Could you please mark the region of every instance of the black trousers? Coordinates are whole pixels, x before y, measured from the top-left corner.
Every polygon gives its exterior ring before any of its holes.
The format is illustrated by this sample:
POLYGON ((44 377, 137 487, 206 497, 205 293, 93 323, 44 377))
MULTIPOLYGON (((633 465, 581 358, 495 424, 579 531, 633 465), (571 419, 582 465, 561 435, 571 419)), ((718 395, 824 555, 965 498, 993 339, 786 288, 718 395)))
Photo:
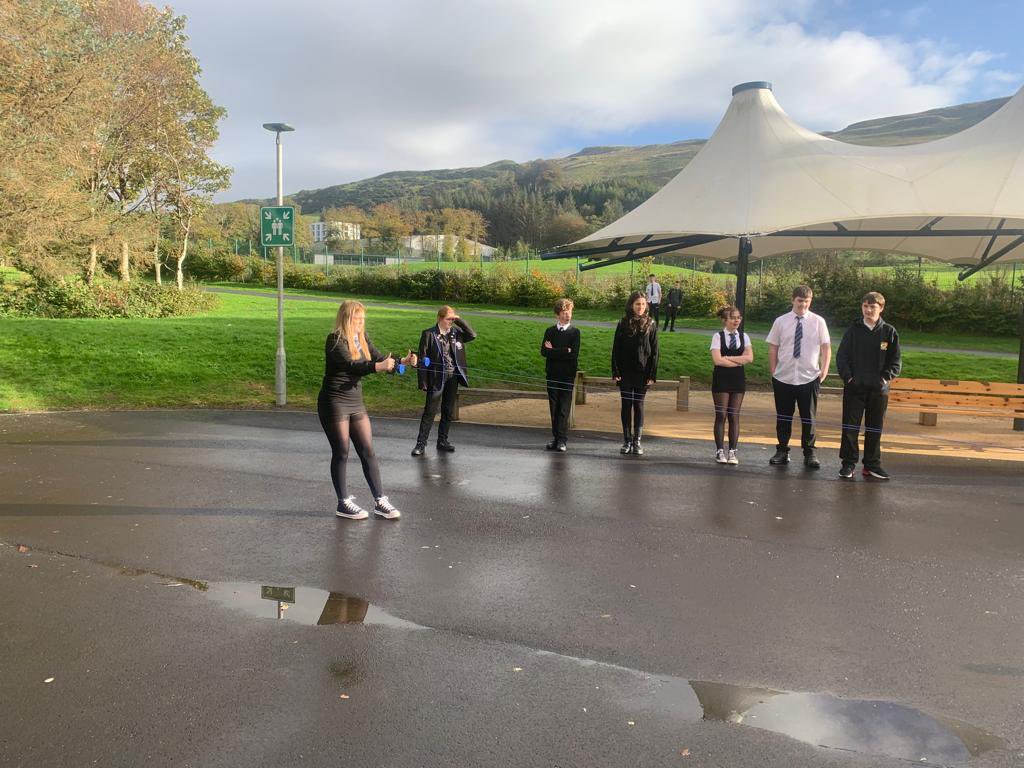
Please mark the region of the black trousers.
POLYGON ((655 325, 657 326, 660 316, 660 303, 649 303, 649 315, 653 320, 655 325))
POLYGON ((670 329, 674 332, 674 327, 678 311, 678 307, 670 304, 667 307, 666 316, 662 330, 670 329))
POLYGON ((562 382, 551 380, 547 386, 552 432, 553 437, 556 441, 567 442, 568 436, 570 413, 574 391, 574 382, 562 382))
POLYGON ((879 388, 871 388, 856 384, 846 384, 843 391, 842 426, 840 457, 843 464, 857 464, 859 453, 858 442, 861 422, 863 418, 865 430, 863 463, 865 467, 878 467, 881 461, 880 441, 883 424, 888 402, 888 395, 879 388))
POLYGON ((802 385, 792 385, 781 382, 773 377, 772 382, 777 418, 777 428, 778 449, 788 450, 791 436, 795 410, 799 408, 801 428, 801 446, 806 456, 815 450, 815 419, 820 383, 818 379, 802 385))
POLYGON ((429 438, 435 416, 440 408, 441 415, 437 438, 438 443, 448 441, 450 425, 454 417, 454 412, 459 383, 457 377, 453 375, 446 382, 441 390, 427 390, 423 413, 421 417, 417 443, 425 445, 429 438))

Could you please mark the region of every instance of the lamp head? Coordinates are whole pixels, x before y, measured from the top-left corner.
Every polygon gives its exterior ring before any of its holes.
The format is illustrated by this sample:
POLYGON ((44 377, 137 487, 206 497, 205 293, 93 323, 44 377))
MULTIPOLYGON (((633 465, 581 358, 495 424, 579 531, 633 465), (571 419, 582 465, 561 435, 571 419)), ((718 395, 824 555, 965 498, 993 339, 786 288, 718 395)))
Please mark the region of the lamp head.
POLYGON ((266 130, 277 133, 295 131, 294 127, 286 123, 264 123, 263 126, 266 130))

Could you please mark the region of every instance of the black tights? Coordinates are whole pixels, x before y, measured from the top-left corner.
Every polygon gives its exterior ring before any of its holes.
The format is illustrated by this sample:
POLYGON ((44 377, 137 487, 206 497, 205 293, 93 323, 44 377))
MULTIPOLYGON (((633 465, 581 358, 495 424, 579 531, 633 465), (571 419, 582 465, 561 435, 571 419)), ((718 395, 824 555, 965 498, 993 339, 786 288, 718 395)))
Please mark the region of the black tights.
POLYGON ((744 393, 713 392, 713 397, 715 410, 714 433, 715 442, 718 449, 724 449, 725 423, 728 419, 728 434, 729 448, 735 450, 738 444, 740 415, 744 393))
POLYGON ((632 388, 622 387, 620 391, 620 414, 623 433, 635 436, 640 435, 643 426, 644 416, 644 400, 646 393, 646 388, 632 388))
POLYGON ((319 412, 320 421, 331 447, 331 478, 339 501, 346 498, 346 466, 349 453, 349 440, 354 445, 362 466, 363 473, 375 500, 383 495, 378 461, 372 443, 372 435, 370 419, 366 413, 352 415, 336 422, 328 415, 329 409, 324 409, 319 412))

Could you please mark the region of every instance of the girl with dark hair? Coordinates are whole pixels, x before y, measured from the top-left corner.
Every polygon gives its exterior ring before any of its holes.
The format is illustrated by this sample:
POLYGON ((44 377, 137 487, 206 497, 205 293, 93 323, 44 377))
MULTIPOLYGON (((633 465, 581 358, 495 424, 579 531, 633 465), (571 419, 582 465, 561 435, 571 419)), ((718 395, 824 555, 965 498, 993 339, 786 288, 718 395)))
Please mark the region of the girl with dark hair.
POLYGON ((393 372, 398 362, 416 367, 418 357, 411 352, 399 361, 392 355, 381 354, 365 334, 365 307, 357 301, 347 300, 340 304, 333 330, 325 340, 325 372, 317 404, 318 417, 332 449, 331 476, 337 496, 337 516, 351 519, 366 519, 369 513, 357 505, 354 497, 346 493, 346 467, 351 441, 361 462, 364 475, 374 499, 374 514, 385 519, 399 519, 400 513, 383 493, 378 460, 373 448, 370 419, 362 399, 361 378, 372 373, 393 372))
POLYGON ((745 392, 745 365, 753 361, 753 349, 749 336, 739 331, 743 316, 735 306, 726 306, 717 313, 723 324, 723 329, 712 336, 710 349, 714 365, 712 381, 712 394, 715 410, 714 435, 716 446, 716 463, 738 465, 737 453, 740 410, 745 392), (725 449, 724 441, 726 420, 728 424, 728 455, 725 449))
POLYGON ((656 380, 659 355, 657 325, 648 314, 648 301, 642 292, 633 292, 628 299, 623 319, 619 321, 615 331, 612 352, 612 376, 620 388, 621 418, 623 433, 623 444, 619 453, 626 454, 643 455, 642 437, 644 400, 647 390, 656 380))

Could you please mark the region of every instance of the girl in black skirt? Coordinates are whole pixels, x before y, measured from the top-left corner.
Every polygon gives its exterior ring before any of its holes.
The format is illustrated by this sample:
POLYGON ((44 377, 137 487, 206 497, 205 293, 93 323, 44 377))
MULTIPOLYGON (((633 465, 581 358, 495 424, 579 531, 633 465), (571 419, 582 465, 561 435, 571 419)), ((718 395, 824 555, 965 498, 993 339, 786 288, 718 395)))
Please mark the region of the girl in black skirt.
POLYGON ((374 514, 386 519, 398 519, 401 513, 389 501, 382 488, 378 461, 373 448, 371 426, 367 411, 362 399, 361 378, 371 373, 394 372, 397 362, 416 367, 416 355, 411 352, 399 361, 392 355, 382 355, 365 334, 365 307, 357 301, 347 300, 340 305, 333 330, 325 340, 325 373, 318 397, 317 410, 321 425, 331 446, 331 477, 338 499, 336 515, 350 519, 365 519, 369 514, 355 503, 355 497, 346 493, 346 466, 350 439, 354 446, 375 502, 374 514))
POLYGON ((624 441, 619 453, 643 455, 644 451, 641 443, 644 401, 648 387, 656 381, 659 354, 657 332, 657 325, 648 314, 648 304, 643 292, 634 292, 629 297, 623 319, 619 321, 615 331, 612 352, 612 376, 620 388, 621 418, 624 441))
POLYGON ((716 445, 716 463, 738 465, 737 451, 740 411, 745 391, 745 365, 753 361, 753 350, 749 336, 739 331, 743 318, 735 306, 727 306, 717 314, 723 323, 723 329, 712 337, 710 349, 714 365, 712 383, 712 393, 715 410, 714 433, 716 445), (726 420, 728 424, 729 451, 727 455, 724 446, 724 434, 726 420))

